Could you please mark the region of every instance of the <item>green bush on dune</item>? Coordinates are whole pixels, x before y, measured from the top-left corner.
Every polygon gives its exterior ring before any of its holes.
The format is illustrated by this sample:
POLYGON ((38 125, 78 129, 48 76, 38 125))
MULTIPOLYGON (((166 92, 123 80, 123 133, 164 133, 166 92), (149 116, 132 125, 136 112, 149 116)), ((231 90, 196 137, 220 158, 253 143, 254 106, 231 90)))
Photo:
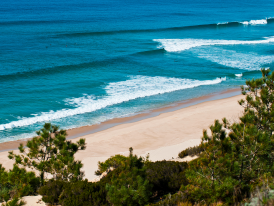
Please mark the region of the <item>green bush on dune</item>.
POLYGON ((106 161, 102 162, 99 161, 98 164, 98 170, 96 171, 95 172, 96 175, 100 175, 104 172, 111 167, 116 168, 124 164, 128 158, 128 157, 121 155, 118 154, 118 155, 113 156, 107 159, 106 161))
POLYGON ((187 181, 185 175, 185 171, 189 165, 185 162, 164 161, 166 160, 163 161, 149 162, 146 165, 146 177, 149 182, 153 185, 153 196, 155 197, 159 197, 166 194, 170 193, 174 193, 178 191, 180 189, 181 185, 187 185, 187 181))
POLYGON ((64 189, 60 197, 59 198, 59 203, 63 206, 97 206, 104 205, 106 204, 105 191, 105 184, 103 187, 99 184, 85 181, 80 181, 72 184, 68 184, 64 189))
POLYGON ((17 197, 13 198, 13 199, 6 202, 7 203, 2 203, 2 206, 22 206, 26 205, 26 202, 22 200, 21 200, 17 197))
POLYGON ((38 191, 39 194, 43 196, 42 199, 44 202, 52 204, 56 204, 59 203, 59 197, 63 191, 66 185, 68 185, 68 183, 64 181, 56 180, 52 180, 54 179, 47 181, 45 185, 40 187, 38 191))
POLYGON ((7 171, 3 168, 1 164, 0 165, 0 202, 7 201, 11 198, 17 198, 28 195, 32 195, 35 194, 37 189, 40 185, 40 179, 36 177, 34 172, 27 172, 24 168, 20 168, 16 165, 14 165, 13 169, 8 171, 7 171))
POLYGON ((185 206, 191 206, 192 204, 187 202, 182 205, 181 203, 186 201, 186 196, 181 192, 179 192, 172 195, 170 194, 165 195, 162 199, 161 197, 162 200, 155 203, 149 204, 149 206, 176 206, 180 205, 185 206))
POLYGON ((106 183, 107 195, 107 199, 111 204, 116 205, 144 205, 148 203, 152 194, 152 186, 146 178, 146 169, 144 163, 144 159, 141 157, 138 158, 136 155, 133 155, 133 150, 131 147, 129 156, 125 162, 120 167, 115 170, 120 171, 114 175, 111 179, 110 183, 106 183))
MULTIPOLYGON (((63 206, 68 206, 79 205, 79 206, 90 205, 143 205, 155 200, 164 195, 170 193, 174 193, 179 190, 182 184, 187 185, 184 172, 187 167, 187 162, 160 161, 154 162, 145 161, 145 159, 132 155, 132 160, 130 160, 130 156, 127 156, 127 161, 122 164, 114 170, 109 172, 107 175, 98 182, 94 183, 85 181, 70 182, 66 182, 55 180, 48 181, 44 186, 39 189, 39 194, 43 196, 43 201, 53 204, 59 204, 63 206)), ((178 199, 176 195, 176 202, 178 199)))
POLYGON ((180 158, 185 158, 183 157, 189 156, 194 157, 192 156, 199 155, 203 150, 204 152, 204 149, 202 145, 200 145, 198 146, 190 147, 180 152, 178 155, 180 158))
MULTIPOLYGON (((74 206, 96 205, 143 205, 149 202, 151 186, 145 178, 145 169, 144 165, 145 159, 132 154, 132 149, 129 156, 124 158, 125 160, 114 170, 110 172, 98 182, 94 183, 85 181, 67 182, 55 180, 51 180, 39 189, 39 194, 43 195, 43 200, 48 203, 55 204, 59 204, 63 206, 74 206)), ((107 160, 101 163, 105 165, 111 161, 107 160)))
POLYGON ((106 182, 104 181, 95 183, 84 181, 70 182, 66 182, 58 180, 50 180, 43 186, 38 190, 39 194, 43 196, 42 200, 47 203, 54 204, 59 204, 63 206, 86 206, 91 205, 93 206, 108 205, 106 198, 106 182))

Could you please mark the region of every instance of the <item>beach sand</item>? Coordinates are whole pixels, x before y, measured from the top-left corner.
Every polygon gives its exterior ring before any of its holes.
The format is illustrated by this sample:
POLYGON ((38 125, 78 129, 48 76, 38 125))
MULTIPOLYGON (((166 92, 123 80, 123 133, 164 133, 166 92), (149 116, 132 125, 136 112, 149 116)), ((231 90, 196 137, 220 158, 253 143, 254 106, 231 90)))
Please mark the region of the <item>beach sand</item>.
MULTIPOLYGON (((90 181, 97 177, 93 174, 97 169, 97 165, 98 161, 103 161, 113 155, 118 154, 128 155, 129 147, 133 147, 135 154, 144 156, 149 153, 151 161, 164 160, 169 160, 173 158, 177 158, 179 152, 189 147, 200 144, 203 129, 207 129, 216 119, 220 120, 225 117, 231 121, 237 121, 243 110, 243 108, 238 104, 238 100, 243 99, 242 95, 232 96, 241 92, 238 90, 229 90, 231 91, 199 98, 149 112, 132 117, 121 118, 109 121, 103 124, 75 129, 68 131, 69 137, 74 142, 82 138, 86 139, 87 146, 86 150, 76 153, 76 159, 81 160, 83 164, 83 169, 85 172, 85 177, 90 181)), ((0 154, 0 162, 4 167, 8 169, 12 168, 13 162, 7 158, 8 151, 2 151, 0 154)), ((19 141, 4 143, 0 144, 0 150, 9 150, 17 147, 19 141)))

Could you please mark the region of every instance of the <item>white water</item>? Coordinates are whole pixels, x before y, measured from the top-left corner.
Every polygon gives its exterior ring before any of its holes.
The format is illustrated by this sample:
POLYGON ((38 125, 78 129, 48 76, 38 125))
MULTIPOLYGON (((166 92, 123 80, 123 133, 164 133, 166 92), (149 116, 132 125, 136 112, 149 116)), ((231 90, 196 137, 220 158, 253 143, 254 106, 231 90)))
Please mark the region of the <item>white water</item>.
POLYGON ((154 39, 153 41, 159 42, 161 44, 157 47, 161 49, 164 48, 166 51, 171 52, 178 52, 190 49, 196 47, 206 46, 217 45, 226 45, 255 44, 266 44, 272 42, 274 42, 274 37, 268 37, 270 38, 266 38, 263 40, 246 41, 234 40, 224 40, 204 39, 154 39))
POLYGON ((260 20, 254 20, 241 22, 242 24, 247 25, 256 25, 267 24, 267 19, 264 19, 260 20))
POLYGON ((231 50, 227 50, 219 48, 201 49, 203 48, 195 50, 192 52, 197 55, 200 59, 201 58, 229 67, 241 69, 250 71, 259 70, 262 68, 264 64, 268 64, 274 61, 274 55, 264 56, 259 55, 255 53, 242 53, 231 50))
POLYGON ((217 23, 217 25, 222 25, 230 23, 228 22, 220 22, 222 23, 217 23))
POLYGON ((26 126, 34 124, 40 122, 47 122, 53 120, 71 116, 95 111, 112 105, 118 104, 139 98, 180 90, 197 87, 203 85, 208 85, 217 84, 221 82, 226 80, 226 78, 218 78, 214 80, 207 80, 203 81, 187 79, 160 77, 138 76, 133 76, 129 80, 111 83, 104 88, 107 94, 105 97, 98 99, 92 95, 85 95, 81 97, 68 99, 64 100, 65 104, 69 104, 75 107, 71 109, 66 109, 55 111, 44 112, 39 114, 32 114, 35 116, 31 117, 25 118, 5 124, 0 125, 0 130, 10 129, 10 128, 26 126))

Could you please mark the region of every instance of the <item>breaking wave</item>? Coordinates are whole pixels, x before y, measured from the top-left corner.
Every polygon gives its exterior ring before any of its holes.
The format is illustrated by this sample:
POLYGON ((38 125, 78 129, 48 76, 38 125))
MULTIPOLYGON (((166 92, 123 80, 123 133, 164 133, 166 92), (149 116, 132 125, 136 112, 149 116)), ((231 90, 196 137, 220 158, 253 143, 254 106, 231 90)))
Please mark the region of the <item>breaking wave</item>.
POLYGON ((272 63, 274 60, 274 56, 272 55, 259 55, 255 53, 244 53, 238 52, 231 50, 227 50, 219 48, 211 48, 209 49, 200 49, 196 51, 193 51, 193 53, 197 54, 198 57, 201 58, 229 67, 252 71, 260 70, 264 65, 272 63))
POLYGON ((196 47, 204 46, 219 45, 231 45, 250 44, 266 44, 272 42, 274 42, 274 37, 269 37, 262 40, 245 41, 237 40, 224 40, 204 39, 156 39, 152 40, 161 44, 157 47, 160 49, 164 48, 166 51, 171 52, 178 52, 190 49, 196 47))
POLYGON ((268 24, 267 19, 264 19, 260 20, 254 20, 241 22, 242 24, 247 25, 254 25, 267 24, 267 22, 268 24))
POLYGON ((220 83, 226 80, 226 78, 219 78, 212 80, 206 80, 202 81, 189 79, 171 78, 164 77, 134 76, 129 79, 129 80, 117 82, 110 83, 104 88, 107 95, 102 98, 97 98, 91 95, 85 95, 81 97, 77 98, 65 99, 64 101, 65 103, 75 107, 71 109, 64 109, 56 111, 44 112, 36 114, 32 117, 25 118, 5 124, 0 124, 0 130, 2 130, 31 125, 40 122, 48 122, 52 120, 63 118, 67 117, 91 112, 113 105, 118 104, 139 98, 181 90, 185 89, 192 88, 204 85, 211 85, 220 83))

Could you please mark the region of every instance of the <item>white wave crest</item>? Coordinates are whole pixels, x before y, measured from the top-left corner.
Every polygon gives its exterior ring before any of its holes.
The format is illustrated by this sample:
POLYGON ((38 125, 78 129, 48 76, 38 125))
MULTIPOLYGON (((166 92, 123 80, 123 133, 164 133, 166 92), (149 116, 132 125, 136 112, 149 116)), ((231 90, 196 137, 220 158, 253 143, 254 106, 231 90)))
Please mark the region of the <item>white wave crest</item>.
POLYGON ((236 77, 242 77, 243 74, 242 73, 240 74, 235 74, 236 77))
POLYGON ((224 25, 230 23, 228 22, 220 22, 222 23, 217 23, 217 25, 224 25))
POLYGON ((245 25, 254 25, 267 24, 267 19, 263 19, 261 20, 253 20, 249 21, 239 22, 245 25))
POLYGON ((234 40, 217 40, 197 39, 156 39, 152 40, 161 44, 158 48, 164 48, 166 51, 171 52, 178 52, 190 49, 196 47, 204 46, 217 45, 231 45, 250 44, 266 44, 272 42, 274 42, 274 37, 270 37, 262 40, 246 41, 234 40))
POLYGON ((136 76, 129 79, 129 80, 111 83, 105 87, 107 95, 100 99, 95 99, 93 96, 85 95, 79 98, 66 99, 65 102, 74 106, 77 108, 59 110, 57 111, 44 112, 40 114, 33 117, 25 118, 5 124, 0 125, 0 130, 4 130, 9 128, 20 127, 34 124, 40 122, 48 122, 52 120, 58 119, 75 115, 92 112, 109 106, 125 102, 139 98, 181 90, 196 87, 203 85, 208 85, 217 84, 221 82, 226 80, 226 78, 218 78, 214 80, 208 80, 202 81, 196 80, 175 78, 157 77, 140 76, 136 76))
POLYGON ((199 57, 225 66, 235 68, 251 71, 257 70, 261 70, 259 69, 266 64, 271 64, 274 60, 274 56, 268 55, 264 55, 264 56, 256 54, 257 53, 242 53, 231 50, 227 50, 215 47, 209 49, 201 48, 197 49, 197 51, 195 50, 192 52, 195 54, 199 57))

